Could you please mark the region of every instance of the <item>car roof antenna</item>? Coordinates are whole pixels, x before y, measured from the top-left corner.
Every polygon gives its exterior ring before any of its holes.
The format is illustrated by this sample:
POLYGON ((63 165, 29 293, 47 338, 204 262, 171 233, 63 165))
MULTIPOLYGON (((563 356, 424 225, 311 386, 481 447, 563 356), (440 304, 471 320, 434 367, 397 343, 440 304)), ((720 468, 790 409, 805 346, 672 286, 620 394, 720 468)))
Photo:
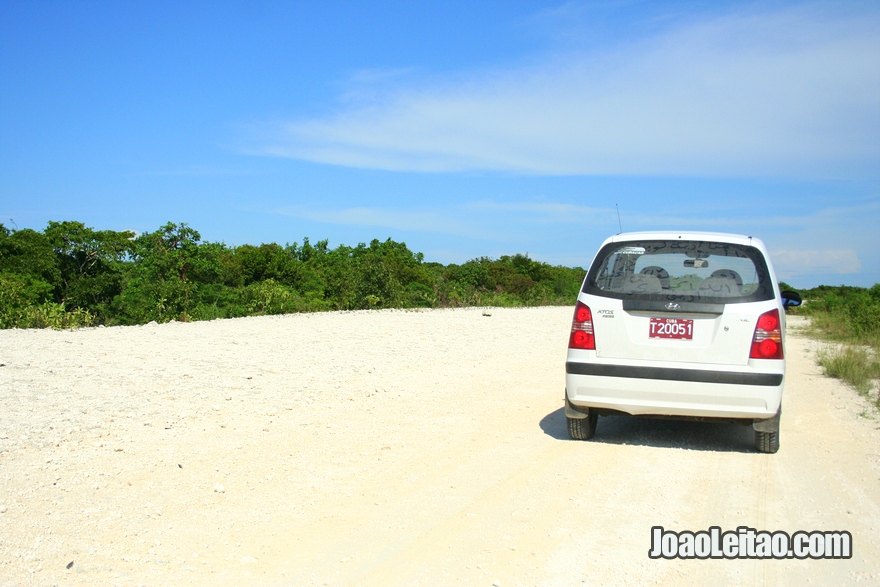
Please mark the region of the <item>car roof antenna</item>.
POLYGON ((622 225, 620 219, 619 207, 618 204, 615 204, 615 205, 617 212, 618 219, 620 232, 620 233, 624 232, 622 230, 622 225))

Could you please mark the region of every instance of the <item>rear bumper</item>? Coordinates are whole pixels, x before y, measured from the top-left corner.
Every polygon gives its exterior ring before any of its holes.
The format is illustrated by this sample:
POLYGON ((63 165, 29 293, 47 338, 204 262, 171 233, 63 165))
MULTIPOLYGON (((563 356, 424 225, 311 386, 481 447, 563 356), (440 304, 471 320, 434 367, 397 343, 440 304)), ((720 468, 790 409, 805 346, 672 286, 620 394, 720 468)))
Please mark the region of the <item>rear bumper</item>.
POLYGON ((606 363, 567 361, 566 366, 566 391, 568 400, 573 406, 610 409, 634 415, 654 415, 749 419, 765 419, 775 416, 780 406, 783 387, 783 374, 748 371, 721 371, 700 369, 621 365, 606 363))
POLYGON ((568 361, 566 365, 566 374, 612 377, 618 377, 630 379, 643 379, 741 385, 768 386, 778 386, 782 384, 783 375, 778 373, 736 372, 696 369, 669 368, 587 363, 583 363, 568 361))

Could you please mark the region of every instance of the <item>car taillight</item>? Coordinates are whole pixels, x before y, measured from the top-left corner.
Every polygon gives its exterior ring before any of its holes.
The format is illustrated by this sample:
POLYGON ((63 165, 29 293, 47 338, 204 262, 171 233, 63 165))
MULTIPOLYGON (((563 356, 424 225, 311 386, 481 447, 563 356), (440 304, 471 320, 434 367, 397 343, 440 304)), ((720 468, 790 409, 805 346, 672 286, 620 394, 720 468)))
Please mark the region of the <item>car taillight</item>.
POLYGON ((757 359, 783 359, 783 351, 781 331, 781 324, 778 310, 773 310, 765 313, 760 316, 757 323, 751 347, 750 358, 757 359))
POLYGON ((591 350, 595 350, 595 339, 593 330, 592 315, 589 307, 581 302, 577 302, 574 313, 569 343, 569 348, 591 350))

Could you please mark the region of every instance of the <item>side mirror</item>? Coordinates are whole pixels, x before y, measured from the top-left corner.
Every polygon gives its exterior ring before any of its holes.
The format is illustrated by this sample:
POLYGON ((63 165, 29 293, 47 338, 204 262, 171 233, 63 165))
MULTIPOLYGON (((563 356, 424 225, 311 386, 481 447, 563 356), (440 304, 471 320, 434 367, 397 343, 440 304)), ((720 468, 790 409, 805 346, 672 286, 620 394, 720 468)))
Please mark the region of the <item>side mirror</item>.
POLYGON ((786 290, 781 293, 782 300, 784 308, 800 306, 802 303, 802 298, 800 294, 794 291, 786 290))

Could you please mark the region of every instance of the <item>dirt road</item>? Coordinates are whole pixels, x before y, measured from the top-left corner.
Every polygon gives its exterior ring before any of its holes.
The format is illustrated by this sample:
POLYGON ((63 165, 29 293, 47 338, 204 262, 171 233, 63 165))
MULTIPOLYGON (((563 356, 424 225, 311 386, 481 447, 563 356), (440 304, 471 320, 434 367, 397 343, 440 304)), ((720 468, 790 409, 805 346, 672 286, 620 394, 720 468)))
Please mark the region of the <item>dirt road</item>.
POLYGON ((780 452, 772 456, 754 453, 752 430, 736 425, 602 418, 595 442, 568 441, 562 407, 564 361, 571 308, 332 313, 73 331, 0 331, 0 586, 13 585, 588 585, 807 585, 880 584, 880 433, 877 415, 861 416, 868 404, 836 381, 822 377, 814 359, 815 341, 790 335, 780 452), (850 560, 653 560, 648 557, 652 525, 675 530, 750 527, 760 530, 849 530, 854 540, 850 560))

